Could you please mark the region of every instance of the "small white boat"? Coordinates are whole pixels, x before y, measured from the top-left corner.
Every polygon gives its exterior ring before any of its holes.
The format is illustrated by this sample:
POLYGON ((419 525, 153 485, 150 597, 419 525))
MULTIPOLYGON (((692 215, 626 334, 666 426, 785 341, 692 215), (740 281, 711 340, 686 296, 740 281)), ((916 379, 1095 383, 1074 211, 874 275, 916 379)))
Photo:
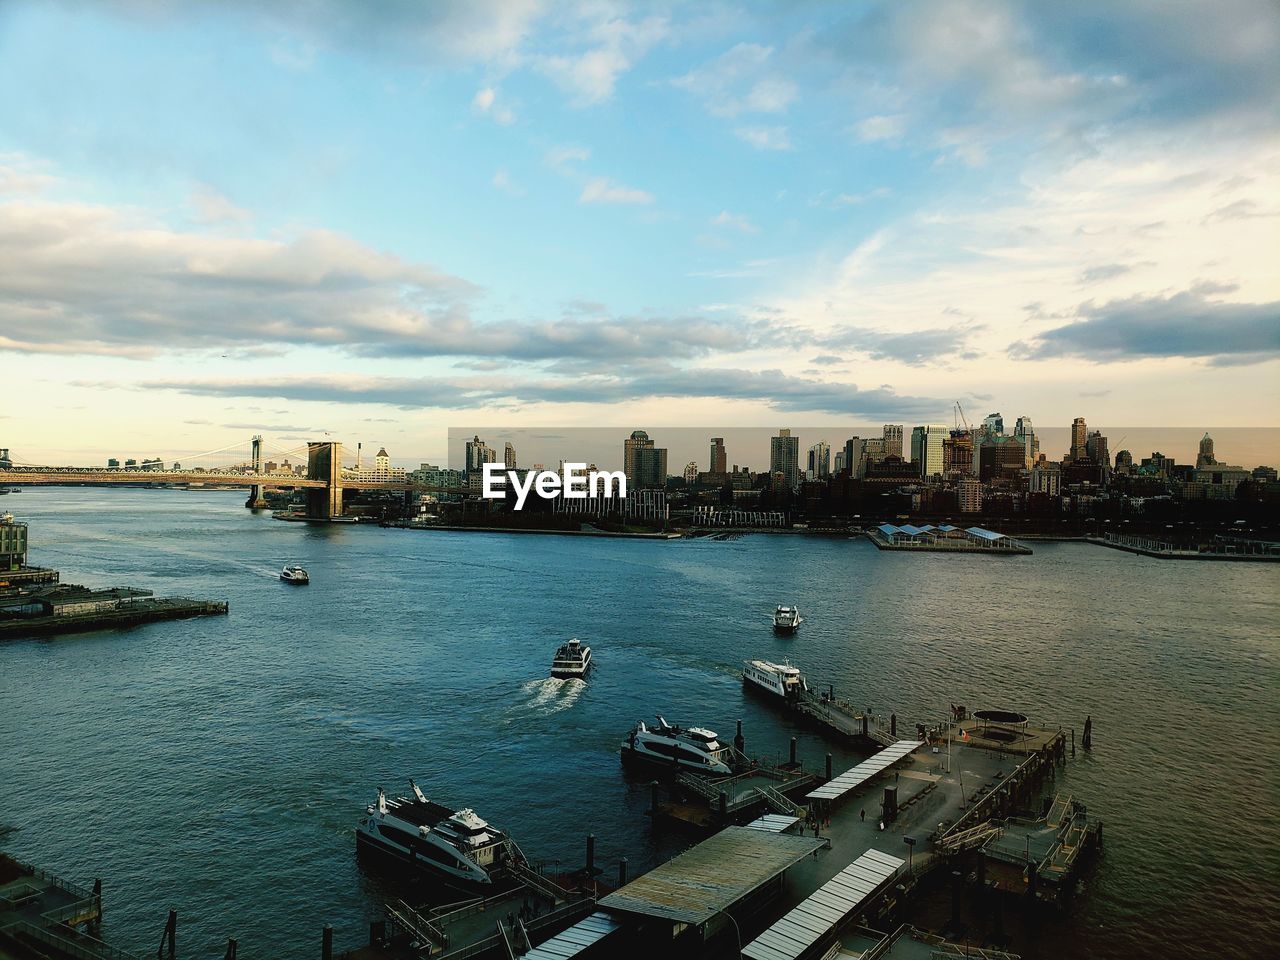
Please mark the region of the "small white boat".
POLYGON ((591 647, 582 645, 576 637, 559 646, 555 654, 551 669, 551 677, 561 679, 584 678, 591 666, 591 647))
POLYGON ((305 585, 309 583, 309 575, 305 569, 299 564, 289 564, 284 567, 279 575, 282 581, 296 585, 305 585))
POLYGON ((773 615, 773 624, 775 631, 782 633, 794 633, 803 622, 797 607, 778 605, 773 615))
POLYGON ((730 749, 720 744, 716 732, 700 727, 683 728, 668 724, 663 717, 657 716, 658 726, 650 729, 642 720, 638 722, 620 747, 623 760, 647 760, 668 767, 674 767, 704 775, 728 775, 732 772, 729 765, 730 749))

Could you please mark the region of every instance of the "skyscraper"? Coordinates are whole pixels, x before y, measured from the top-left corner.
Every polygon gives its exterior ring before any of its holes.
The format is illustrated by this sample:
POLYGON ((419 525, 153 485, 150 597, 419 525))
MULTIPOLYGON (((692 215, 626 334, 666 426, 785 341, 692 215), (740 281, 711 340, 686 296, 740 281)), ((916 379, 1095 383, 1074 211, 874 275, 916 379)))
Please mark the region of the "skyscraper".
POLYGON ((976 475, 978 471, 975 464, 973 434, 970 430, 959 428, 949 430, 949 435, 943 440, 943 473, 958 473, 964 475, 976 475))
POLYGON ((624 472, 628 481, 629 488, 640 489, 665 487, 667 464, 667 448, 657 448, 644 430, 636 430, 624 442, 624 472))
POLYGON ((1088 435, 1086 442, 1086 454, 1088 458, 1095 461, 1105 469, 1110 469, 1110 458, 1107 438, 1097 430, 1088 435))
POLYGON ((723 438, 717 437, 711 439, 709 466, 709 472, 722 474, 727 472, 727 453, 723 438))
POLYGON ((685 467, 683 476, 686 486, 692 487, 697 483, 698 467, 696 462, 691 461, 685 467))
POLYGON ((1077 417, 1073 421, 1071 431, 1071 444, 1068 459, 1074 460, 1083 458, 1087 456, 1087 426, 1084 418, 1077 417))
POLYGON ((1020 416, 1015 423, 1014 437, 1022 441, 1025 452, 1025 462, 1028 467, 1037 459, 1039 452, 1039 441, 1035 434, 1030 417, 1020 416))
POLYGON ((506 442, 504 452, 504 465, 506 470, 513 470, 517 468, 517 459, 515 449, 511 442, 506 442))
POLYGON ((779 429, 779 434, 771 439, 770 452, 770 474, 782 473, 788 489, 796 489, 799 485, 799 466, 798 437, 792 437, 790 429, 779 429))
POLYGON ((884 424, 883 429, 883 439, 885 443, 885 456, 895 456, 901 458, 903 453, 904 425, 884 424))
POLYGON ((986 416, 978 429, 978 442, 992 437, 1004 435, 1004 425, 1001 413, 997 412, 986 416))
POLYGON ((464 469, 469 474, 482 472, 485 462, 496 462, 496 452, 491 449, 476 435, 471 441, 467 441, 465 445, 465 462, 464 469))
POLYGON ((810 480, 816 480, 823 479, 830 475, 830 445, 824 441, 820 441, 809 449, 807 457, 807 464, 806 477, 810 480))
POLYGON ((1215 464, 1214 442, 1207 432, 1206 432, 1200 442, 1196 464, 1196 469, 1215 464))
POLYGON ((944 439, 948 434, 948 428, 942 425, 926 425, 913 428, 911 444, 912 462, 916 464, 922 477, 929 477, 942 474, 944 469, 943 446, 944 439))
POLYGON ((863 479, 865 475, 865 459, 863 451, 863 442, 859 437, 855 436, 847 440, 844 446, 844 467, 852 479, 863 479))

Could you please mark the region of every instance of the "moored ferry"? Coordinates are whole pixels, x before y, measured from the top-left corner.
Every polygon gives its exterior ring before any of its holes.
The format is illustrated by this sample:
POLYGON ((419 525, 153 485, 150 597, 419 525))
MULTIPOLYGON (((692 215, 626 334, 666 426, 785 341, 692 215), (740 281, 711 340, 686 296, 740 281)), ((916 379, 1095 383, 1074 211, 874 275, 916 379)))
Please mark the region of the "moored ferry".
POLYGON ((762 660, 744 661, 743 679, 744 685, 790 701, 799 699, 802 693, 808 690, 807 684, 799 669, 788 662, 778 664, 762 660))
POLYGON ((720 744, 716 732, 700 727, 683 728, 667 723, 663 717, 657 716, 658 726, 651 728, 640 720, 621 745, 622 760, 646 760, 704 775, 727 775, 732 772, 729 763, 731 756, 730 748, 720 744))
POLYGON ((582 645, 576 637, 559 646, 555 654, 551 669, 551 677, 561 679, 583 678, 591 668, 591 647, 582 645))
POLYGON ((357 854, 377 854, 402 866, 463 889, 489 888, 508 878, 512 868, 523 863, 523 857, 516 845, 506 833, 493 827, 469 808, 455 810, 429 800, 415 782, 410 780, 413 796, 389 799, 380 787, 377 801, 367 807, 366 816, 356 825, 357 854))

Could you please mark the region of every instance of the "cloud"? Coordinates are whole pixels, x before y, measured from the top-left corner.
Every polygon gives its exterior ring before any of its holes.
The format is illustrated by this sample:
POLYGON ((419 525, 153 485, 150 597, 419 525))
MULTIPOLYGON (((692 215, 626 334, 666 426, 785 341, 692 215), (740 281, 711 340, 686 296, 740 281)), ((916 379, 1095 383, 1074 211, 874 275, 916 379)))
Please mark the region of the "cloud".
POLYGON ((656 16, 634 21, 617 16, 607 6, 598 8, 589 8, 589 22, 565 38, 566 45, 586 47, 574 53, 534 55, 531 60, 534 67, 572 95, 577 106, 587 106, 601 103, 612 98, 619 78, 633 67, 655 45, 667 36, 669 25, 665 18, 656 16))
POLYGON ((509 125, 515 121, 514 112, 508 107, 497 102, 497 91, 491 87, 486 87, 477 91, 472 100, 472 107, 478 112, 488 116, 501 125, 509 125))
POLYGON ((757 149, 769 151, 788 151, 794 149, 786 126, 750 126, 736 128, 734 132, 738 137, 757 149))
POLYGON ((772 68, 773 48, 751 43, 739 43, 719 57, 671 81, 673 85, 698 97, 711 114, 726 117, 736 117, 745 113, 783 113, 797 98, 800 92, 797 83, 772 68))
POLYGON ((810 358, 809 363, 814 365, 825 366, 844 364, 844 358, 837 355, 829 354, 823 354, 810 358))
POLYGON ((873 359, 894 361, 913 366, 939 367, 960 359, 973 359, 976 355, 966 349, 966 342, 971 334, 984 328, 977 326, 927 329, 903 333, 890 333, 857 327, 841 328, 829 335, 816 337, 815 341, 824 346, 857 350, 866 353, 873 359))
POLYGON ((856 124, 853 129, 856 136, 863 142, 895 141, 902 137, 906 128, 906 116, 901 114, 894 115, 881 115, 868 117, 856 124))
POLYGON ((653 195, 646 191, 615 183, 604 177, 595 177, 587 182, 579 198, 579 202, 585 204, 651 204, 654 199, 653 195))
POLYGON ((499 169, 495 173, 491 180, 492 185, 498 190, 512 196, 523 196, 525 193, 524 189, 514 182, 505 169, 499 169))
POLYGON ((759 233, 760 229, 743 214, 732 214, 727 211, 723 211, 711 220, 711 225, 731 228, 745 234, 754 235, 759 233))
POLYGON ((1124 361, 1142 358, 1209 358, 1218 363, 1257 363, 1280 356, 1280 302, 1240 303, 1209 299, 1214 294, 1232 292, 1230 287, 1202 285, 1171 296, 1135 296, 1098 305, 1090 301, 1077 308, 1081 321, 1046 330, 1018 348, 1024 355, 1038 359, 1071 356, 1102 362, 1124 361))
POLYGON ((40 193, 55 183, 55 178, 44 170, 42 166, 21 155, 12 155, 0 154, 0 195, 32 195, 40 193))
POLYGON ((575 165, 589 159, 591 154, 589 149, 577 145, 567 144, 553 147, 547 151, 544 158, 547 165, 557 172, 563 175, 572 175, 576 170, 575 165))
POLYGON ((196 222, 208 225, 223 224, 244 224, 252 221, 252 214, 247 210, 237 206, 215 189, 205 184, 196 184, 191 191, 190 203, 195 213, 196 222))
POLYGON ((1086 268, 1080 275, 1080 284, 1089 285, 1118 277, 1129 273, 1133 268, 1126 264, 1103 264, 1086 268))
POLYGON ((755 371, 730 368, 677 367, 659 364, 636 371, 622 371, 619 375, 515 381, 508 378, 442 380, 438 378, 349 376, 326 374, 292 378, 250 379, 154 380, 128 384, 104 383, 78 384, 84 386, 170 391, 205 397, 267 397, 303 402, 391 405, 403 409, 438 408, 454 409, 498 405, 545 403, 617 404, 652 398, 708 398, 762 402, 779 411, 831 413, 853 417, 935 417, 949 405, 940 399, 899 395, 885 387, 861 389, 855 385, 793 376, 780 370, 755 371))

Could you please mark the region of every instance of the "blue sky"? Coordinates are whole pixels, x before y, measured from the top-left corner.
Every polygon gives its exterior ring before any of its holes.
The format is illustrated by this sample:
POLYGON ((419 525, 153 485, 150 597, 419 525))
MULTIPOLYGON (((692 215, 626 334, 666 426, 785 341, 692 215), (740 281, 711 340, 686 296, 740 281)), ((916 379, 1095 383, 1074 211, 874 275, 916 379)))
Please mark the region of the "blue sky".
POLYGON ((1079 414, 1108 423, 1275 426, 1280 405, 1280 120, 1280 14, 1272 2, 759 4, 219 2, 10 3, 0 7, 0 349, 16 358, 24 393, 48 415, 5 417, 6 442, 30 458, 99 459, 113 452, 174 454, 224 446, 254 422, 274 436, 334 435, 387 445, 400 461, 441 456, 449 423, 606 425, 949 422, 952 400, 1057 424, 1079 414))

